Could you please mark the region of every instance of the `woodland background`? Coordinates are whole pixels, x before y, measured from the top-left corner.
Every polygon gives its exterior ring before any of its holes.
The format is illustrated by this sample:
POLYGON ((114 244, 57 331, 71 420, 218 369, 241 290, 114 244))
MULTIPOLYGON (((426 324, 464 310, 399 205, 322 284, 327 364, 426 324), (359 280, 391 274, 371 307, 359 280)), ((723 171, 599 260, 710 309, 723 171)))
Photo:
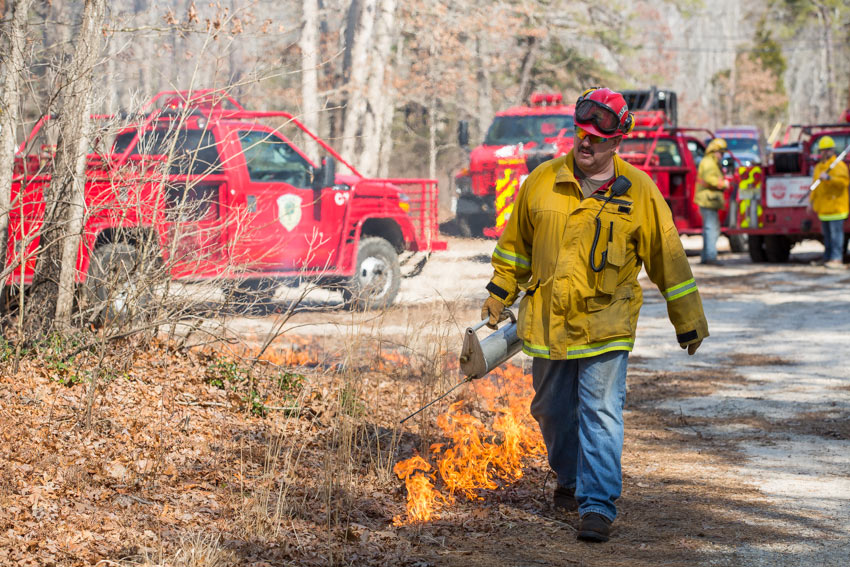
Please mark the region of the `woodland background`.
MULTIPOLYGON (((470 120, 473 144, 479 142, 495 112, 523 101, 532 91, 560 91, 569 102, 585 87, 602 83, 617 88, 667 87, 679 92, 681 124, 713 128, 730 123, 756 123, 769 132, 776 122, 833 122, 847 106, 850 58, 850 6, 840 0, 756 0, 751 2, 683 0, 505 1, 500 2, 364 0, 306 0, 302 2, 254 0, 112 0, 106 4, 95 66, 93 112, 133 110, 153 94, 166 89, 228 88, 247 107, 294 111, 368 175, 426 175, 447 182, 464 161, 464 152, 455 144, 456 121, 470 120)), ((55 110, 62 94, 62 70, 71 60, 85 2, 53 0, 45 2, 31 1, 23 31, 26 46, 16 67, 9 59, 8 33, 15 2, 0 2, 4 15, 3 72, 20 74, 17 93, 4 93, 4 100, 17 95, 23 108, 19 138, 41 114, 55 110)))

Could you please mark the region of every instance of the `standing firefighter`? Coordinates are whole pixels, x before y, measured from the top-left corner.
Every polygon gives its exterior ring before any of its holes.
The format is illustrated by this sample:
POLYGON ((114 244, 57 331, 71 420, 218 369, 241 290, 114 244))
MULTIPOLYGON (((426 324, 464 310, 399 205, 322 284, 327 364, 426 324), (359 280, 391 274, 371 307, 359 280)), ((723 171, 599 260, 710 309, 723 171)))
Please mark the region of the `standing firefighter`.
POLYGON ((848 184, 850 178, 847 165, 842 161, 832 165, 836 158, 835 143, 832 137, 824 136, 818 141, 819 160, 814 170, 814 182, 820 181, 817 187, 810 194, 811 206, 821 221, 825 250, 823 258, 824 264, 827 268, 842 269, 844 242, 843 226, 850 209, 848 201, 848 184))
POLYGON ((557 508, 580 511, 579 539, 607 541, 622 486, 623 411, 628 353, 632 350, 642 294, 637 278, 642 264, 667 301, 667 309, 680 345, 693 355, 708 332, 699 294, 669 209, 660 192, 648 176, 614 154, 623 136, 631 129, 633 119, 622 96, 604 87, 586 90, 576 104, 576 146, 569 154, 546 162, 535 169, 521 187, 514 210, 491 258, 495 273, 486 287, 490 295, 482 307, 482 314, 493 326, 523 290, 517 327, 525 353, 534 357, 532 370, 535 393, 530 410, 538 422, 558 481, 553 500, 557 508))
POLYGON ((702 221, 703 249, 701 255, 701 264, 718 265, 722 264, 717 260, 717 242, 720 232, 719 212, 725 205, 724 190, 729 187, 729 182, 724 176, 720 165, 723 153, 727 151, 727 142, 721 138, 715 138, 708 144, 705 155, 699 164, 697 184, 693 202, 699 206, 702 221))

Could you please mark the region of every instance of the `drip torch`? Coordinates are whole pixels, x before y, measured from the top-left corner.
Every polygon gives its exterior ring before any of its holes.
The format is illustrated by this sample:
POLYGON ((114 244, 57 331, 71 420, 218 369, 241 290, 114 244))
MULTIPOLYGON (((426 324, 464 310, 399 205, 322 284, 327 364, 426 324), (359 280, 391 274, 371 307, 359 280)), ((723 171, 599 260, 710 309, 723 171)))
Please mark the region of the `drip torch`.
POLYGON ((466 377, 460 382, 440 396, 400 421, 402 423, 439 401, 464 384, 473 380, 484 376, 492 370, 518 353, 522 346, 522 342, 517 335, 516 317, 512 311, 505 309, 504 313, 511 322, 480 340, 476 332, 490 321, 486 319, 466 329, 459 359, 460 370, 466 377))

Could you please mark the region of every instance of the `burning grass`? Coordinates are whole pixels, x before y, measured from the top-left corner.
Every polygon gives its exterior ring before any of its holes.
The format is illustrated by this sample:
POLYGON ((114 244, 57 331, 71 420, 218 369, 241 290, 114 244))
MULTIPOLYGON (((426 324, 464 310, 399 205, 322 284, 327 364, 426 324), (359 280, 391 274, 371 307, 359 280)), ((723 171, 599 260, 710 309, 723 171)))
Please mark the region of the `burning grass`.
POLYGON ((395 517, 394 524, 429 522, 439 508, 454 503, 458 494, 469 500, 483 500, 482 491, 499 489, 522 478, 526 458, 546 452, 542 438, 528 411, 533 392, 530 376, 525 374, 519 366, 508 364, 492 372, 492 377, 472 383, 472 396, 481 408, 472 408, 469 401, 463 400, 451 404, 446 412, 437 417, 437 425, 446 441, 432 444, 430 450, 445 496, 435 488, 435 474, 429 474, 432 466, 418 455, 399 463, 394 470, 400 479, 404 480, 407 490, 407 520, 395 517), (486 420, 471 414, 476 409, 486 420))

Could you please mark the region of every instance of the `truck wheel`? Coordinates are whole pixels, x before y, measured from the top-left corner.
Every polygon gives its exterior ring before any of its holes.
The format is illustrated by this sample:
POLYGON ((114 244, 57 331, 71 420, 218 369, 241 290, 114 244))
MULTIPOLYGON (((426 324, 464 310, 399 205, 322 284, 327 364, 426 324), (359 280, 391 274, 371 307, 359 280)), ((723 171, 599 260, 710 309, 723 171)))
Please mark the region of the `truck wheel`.
POLYGON ((143 317, 147 312, 152 301, 151 283, 145 276, 149 267, 145 265, 135 247, 126 243, 110 243, 97 248, 91 256, 84 291, 87 308, 91 310, 90 321, 97 326, 118 326, 143 317))
POLYGON ((398 256, 393 246, 385 239, 378 237, 361 238, 358 249, 356 270, 354 274, 343 288, 342 292, 345 303, 351 309, 378 309, 387 307, 392 304, 399 290, 401 277, 398 256))
POLYGON ((752 234, 748 236, 748 249, 751 260, 755 263, 763 263, 767 261, 764 245, 764 236, 752 234))
POLYGON ((765 238, 765 250, 768 262, 775 263, 784 263, 788 261, 791 247, 791 242, 785 235, 767 235, 765 238))
POLYGON ((727 234, 726 236, 729 242, 730 246, 730 250, 734 253, 741 253, 747 250, 748 246, 748 239, 746 234, 736 233, 738 234, 727 234))

